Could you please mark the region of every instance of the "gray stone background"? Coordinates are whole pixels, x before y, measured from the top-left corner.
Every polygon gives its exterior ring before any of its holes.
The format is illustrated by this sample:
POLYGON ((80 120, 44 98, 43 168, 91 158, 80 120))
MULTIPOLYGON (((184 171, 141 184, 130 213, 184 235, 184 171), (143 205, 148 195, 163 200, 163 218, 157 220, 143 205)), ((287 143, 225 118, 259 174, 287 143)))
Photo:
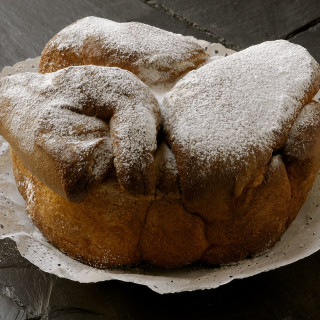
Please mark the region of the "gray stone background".
MULTIPOLYGON (((236 280, 218 289, 167 295, 161 296, 142 286, 114 281, 92 284, 82 284, 66 280, 44 273, 20 256, 12 240, 2 240, 0 244, 0 320, 45 319, 69 320, 128 319, 267 319, 320 319, 320 253, 316 253, 305 259, 288 266, 243 280, 236 280)), ((93 15, 121 22, 126 21, 141 21, 171 31, 215 42, 219 42, 230 48, 238 50, 263 41, 283 38, 302 45, 320 62, 320 0, 272 0, 268 1, 256 0, 203 0, 199 1, 185 0, 48 0, 0 0, 0 69, 22 60, 40 55, 43 47, 53 35, 69 24, 82 17, 93 15)))

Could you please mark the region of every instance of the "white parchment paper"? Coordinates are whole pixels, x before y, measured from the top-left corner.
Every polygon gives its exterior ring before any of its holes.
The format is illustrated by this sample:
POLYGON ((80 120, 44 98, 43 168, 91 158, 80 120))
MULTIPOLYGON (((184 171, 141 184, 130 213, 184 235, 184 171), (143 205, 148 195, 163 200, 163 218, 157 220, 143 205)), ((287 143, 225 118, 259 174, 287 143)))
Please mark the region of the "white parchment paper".
MULTIPOLYGON (((6 141, 0 135, 0 238, 9 237, 15 241, 20 252, 24 257, 44 271, 51 273, 64 278, 85 283, 109 280, 119 280, 144 285, 161 294, 216 288, 233 280, 248 277, 292 263, 310 255, 320 249, 320 174, 316 180, 314 186, 298 216, 277 245, 265 254, 255 258, 244 260, 236 264, 218 268, 192 267, 170 270, 152 268, 148 269, 133 268, 121 269, 109 269, 101 270, 90 267, 72 259, 62 253, 50 244, 46 240, 28 217, 25 211, 24 201, 17 190, 14 180, 11 165, 9 147, 6 141)), ((37 72, 39 57, 18 63, 12 67, 5 67, 0 74, 0 78, 18 72, 37 72)), ((233 52, 218 44, 210 44, 203 41, 198 42, 207 47, 210 55, 229 55, 233 52)), ((319 93, 314 99, 319 101, 319 93)))

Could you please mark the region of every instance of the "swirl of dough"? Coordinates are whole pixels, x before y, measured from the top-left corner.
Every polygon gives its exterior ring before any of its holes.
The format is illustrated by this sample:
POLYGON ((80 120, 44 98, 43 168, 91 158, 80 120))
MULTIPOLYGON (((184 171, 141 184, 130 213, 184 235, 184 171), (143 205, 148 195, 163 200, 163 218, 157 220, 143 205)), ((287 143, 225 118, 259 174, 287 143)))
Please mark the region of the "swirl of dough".
POLYGON ((157 101, 147 86, 131 73, 122 69, 110 67, 88 66, 71 67, 49 74, 17 74, 0 81, 0 131, 23 161, 28 169, 56 192, 72 201, 81 201, 90 187, 106 178, 114 164, 120 185, 134 196, 153 196, 156 182, 154 163, 154 156, 157 146, 156 138, 160 120, 160 114, 157 101))
POLYGON ((108 66, 114 66, 131 71, 147 84, 157 84, 171 81, 202 64, 209 56, 202 47, 192 39, 144 24, 136 22, 119 23, 102 18, 92 17, 86 17, 65 28, 52 38, 43 50, 39 67, 40 73, 52 72, 71 65, 85 65, 90 64, 108 66))

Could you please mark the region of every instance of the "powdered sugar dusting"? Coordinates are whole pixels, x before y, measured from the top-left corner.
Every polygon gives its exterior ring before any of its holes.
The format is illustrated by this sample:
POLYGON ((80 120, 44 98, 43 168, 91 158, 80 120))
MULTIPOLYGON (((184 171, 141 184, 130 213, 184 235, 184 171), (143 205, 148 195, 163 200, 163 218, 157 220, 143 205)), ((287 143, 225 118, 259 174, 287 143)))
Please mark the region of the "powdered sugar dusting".
POLYGON ((143 175, 153 161, 153 155, 156 149, 156 136, 159 123, 158 103, 146 85, 129 72, 118 68, 111 68, 92 66, 82 66, 64 69, 57 72, 43 75, 31 73, 19 74, 5 78, 0 82, 1 94, 0 99, 2 108, 0 108, 1 134, 27 158, 29 169, 33 171, 32 163, 38 160, 41 164, 41 159, 33 159, 37 153, 43 152, 53 159, 64 169, 57 172, 57 179, 66 180, 69 176, 62 176, 68 168, 84 172, 85 180, 89 183, 102 180, 110 168, 115 156, 116 168, 125 167, 122 171, 122 179, 127 180, 136 171, 143 175), (111 117, 111 136, 109 123, 111 117), (117 124, 112 128, 113 123, 117 124))
POLYGON ((67 27, 58 33, 51 45, 56 46, 60 50, 69 49, 71 48, 80 50, 85 40, 92 37, 103 41, 105 47, 109 47, 115 49, 120 52, 126 52, 130 51, 134 54, 138 54, 146 57, 146 61, 159 67, 165 64, 168 68, 174 60, 180 60, 182 65, 186 59, 192 57, 194 48, 200 49, 201 47, 196 42, 179 34, 175 34, 152 26, 137 22, 118 23, 110 20, 96 17, 86 17, 78 21, 67 27))
MULTIPOLYGON (((165 129, 172 144, 182 146, 186 155, 197 158, 201 168, 199 174, 206 175, 208 167, 215 161, 228 161, 228 168, 239 168, 239 162, 246 166, 248 157, 254 158, 265 152, 271 154, 278 142, 279 135, 286 136, 294 119, 301 109, 299 101, 312 80, 312 72, 316 63, 304 49, 285 41, 275 41, 258 45, 231 56, 210 60, 211 62, 181 79, 172 90, 169 85, 165 86, 151 87, 161 107, 165 129), (163 104, 163 98, 169 90, 167 96, 163 104)), ((6 89, 14 98, 23 86, 36 87, 19 96, 21 105, 26 105, 24 109, 17 107, 10 117, 3 120, 11 123, 13 135, 19 137, 20 147, 32 154, 35 140, 40 145, 39 131, 49 153, 59 154, 66 163, 78 158, 79 168, 84 164, 90 162, 88 180, 102 179, 116 155, 115 165, 118 170, 124 170, 123 181, 128 182, 133 177, 128 173, 133 170, 145 171, 151 166, 156 145, 156 128, 159 124, 159 112, 153 97, 146 86, 135 88, 127 79, 129 73, 122 75, 123 69, 111 68, 116 70, 109 84, 92 82, 92 77, 84 80, 88 73, 75 72, 63 80, 64 95, 60 96, 52 89, 63 77, 48 75, 41 80, 22 77, 21 88, 8 85, 6 89), (110 123, 112 134, 106 118, 110 118, 112 114, 99 114, 99 110, 93 111, 92 107, 98 101, 108 101, 113 103, 116 114, 110 123), (36 122, 39 130, 32 129, 18 120, 24 117, 30 122, 36 122), (85 97, 81 89, 85 82, 91 97, 85 97), (39 104, 46 105, 40 116, 34 106, 39 104), (52 95, 54 99, 48 103, 47 98, 52 95), (150 107, 144 108, 146 98, 150 107), (134 99, 134 104, 127 103, 129 99, 134 99), (76 95, 78 100, 74 101, 76 95)), ((66 35, 68 28, 74 28, 74 32, 79 32, 71 42, 62 42, 67 46, 76 46, 82 41, 81 37, 85 31, 80 27, 91 23, 95 26, 113 23, 97 18, 86 18, 62 31, 59 35, 66 35)), ((1 103, 5 105, 8 98, 3 96, 1 103)))
POLYGON ((234 165, 240 170, 239 163, 245 164, 248 158, 254 158, 266 152, 272 153, 272 149, 278 147, 279 142, 288 135, 291 125, 301 108, 301 101, 311 84, 317 64, 304 48, 285 41, 266 42, 252 47, 222 59, 216 60, 190 73, 178 82, 165 98, 162 110, 164 117, 166 131, 173 145, 183 149, 183 156, 196 157, 204 167, 204 172, 217 161, 223 161, 230 169, 234 165))
MULTIPOLYGON (((54 37, 48 44, 48 48, 55 48, 60 51, 71 50, 79 57, 82 55, 87 41, 99 42, 105 52, 105 56, 114 61, 112 65, 122 66, 125 60, 130 61, 131 67, 138 70, 138 77, 150 83, 154 83, 158 81, 165 82, 170 78, 172 72, 181 72, 195 67, 195 63, 194 59, 198 59, 198 54, 202 55, 203 62, 207 57, 206 53, 194 39, 136 22, 119 23, 102 18, 92 17, 86 17, 65 28, 54 37)), ((109 65, 109 59, 105 61, 109 65)))

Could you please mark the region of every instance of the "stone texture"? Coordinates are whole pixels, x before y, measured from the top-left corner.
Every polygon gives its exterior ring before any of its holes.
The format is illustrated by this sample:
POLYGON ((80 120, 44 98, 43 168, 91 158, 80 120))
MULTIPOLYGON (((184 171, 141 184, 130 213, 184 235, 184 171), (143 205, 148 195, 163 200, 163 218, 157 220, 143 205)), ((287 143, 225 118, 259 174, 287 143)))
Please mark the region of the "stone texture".
MULTIPOLYGON (((291 38, 290 39, 291 42, 299 44, 307 48, 311 55, 320 63, 320 22, 314 26, 307 30, 297 34, 291 38)), ((320 3, 319 6, 320 8, 320 3)))
POLYGON ((198 2, 194 1, 176 0, 142 0, 147 4, 171 15, 176 15, 180 20, 191 21, 196 24, 199 28, 204 28, 214 35, 223 39, 228 43, 236 47, 242 48, 268 40, 272 40, 286 37, 303 26, 320 17, 320 6, 318 0, 311 0, 307 1, 301 0, 284 0, 280 1, 276 0, 265 1, 257 0, 238 1, 230 0, 221 1, 203 0, 198 2))
POLYGON ((215 318, 224 320, 241 319, 320 319, 320 309, 319 305, 320 293, 318 289, 320 285, 320 253, 315 254, 303 260, 282 268, 242 280, 236 280, 215 290, 188 292, 178 294, 160 295, 145 287, 117 281, 111 281, 93 284, 82 284, 59 278, 41 271, 20 256, 13 241, 9 240, 0 241, 1 255, 6 257, 6 263, 0 265, 0 320, 48 319, 49 320, 142 320, 146 319, 161 320, 165 319, 172 320, 181 319, 188 320, 199 319, 203 320, 215 318))

